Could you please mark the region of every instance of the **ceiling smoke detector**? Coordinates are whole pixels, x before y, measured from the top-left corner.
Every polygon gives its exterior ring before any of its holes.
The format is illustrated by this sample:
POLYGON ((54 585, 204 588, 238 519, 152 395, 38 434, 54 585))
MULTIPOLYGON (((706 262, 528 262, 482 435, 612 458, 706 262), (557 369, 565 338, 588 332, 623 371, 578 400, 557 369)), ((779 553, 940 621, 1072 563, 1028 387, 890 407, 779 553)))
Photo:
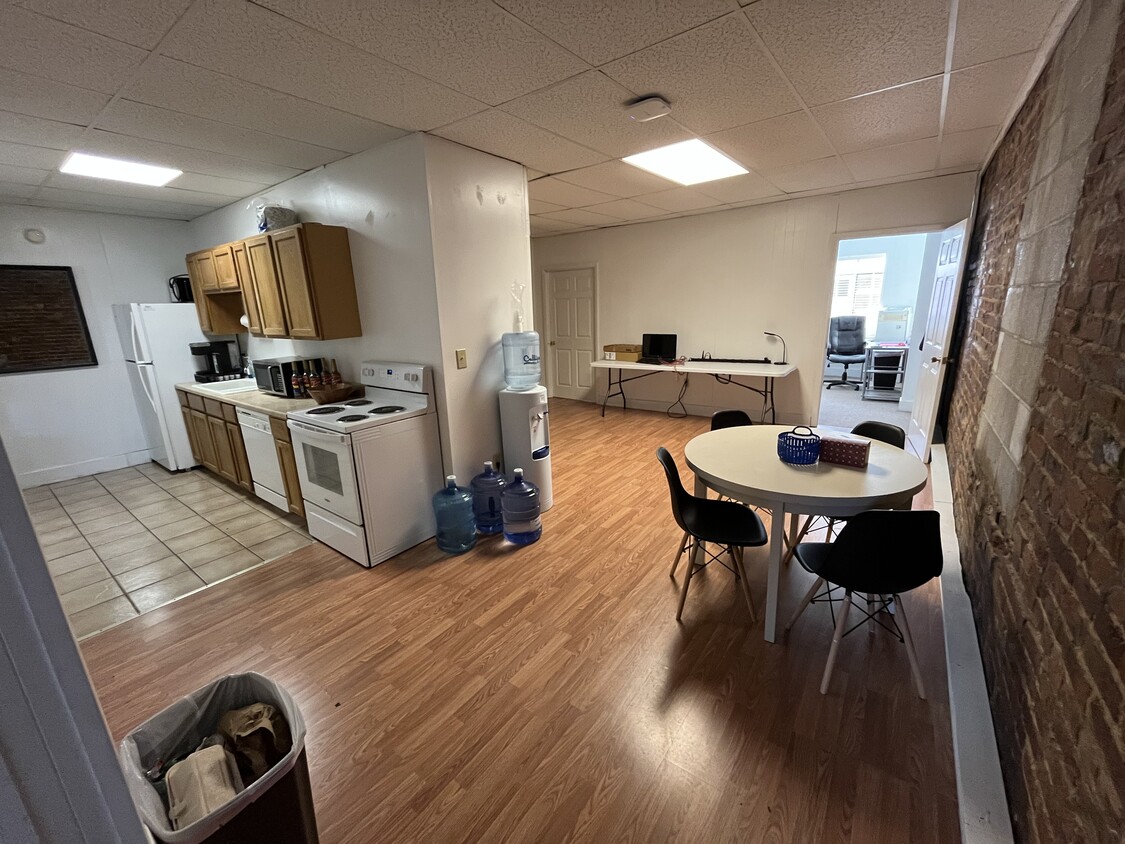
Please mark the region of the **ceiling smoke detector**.
POLYGON ((640 123, 647 122, 665 116, 671 112, 670 104, 660 96, 650 96, 626 105, 625 109, 627 117, 631 121, 640 123))

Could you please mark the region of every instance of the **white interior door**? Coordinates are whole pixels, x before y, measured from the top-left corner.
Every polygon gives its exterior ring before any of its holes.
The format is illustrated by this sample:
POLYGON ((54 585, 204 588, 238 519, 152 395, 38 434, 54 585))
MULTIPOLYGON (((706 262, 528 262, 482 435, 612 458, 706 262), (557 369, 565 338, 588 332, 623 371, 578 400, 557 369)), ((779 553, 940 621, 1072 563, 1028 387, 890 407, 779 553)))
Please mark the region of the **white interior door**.
POLYGON ((545 281, 547 316, 549 331, 549 389, 552 396, 582 400, 594 400, 594 379, 591 365, 594 359, 596 324, 596 297, 595 270, 590 268, 547 272, 545 281))
POLYGON ((949 360, 948 356, 961 281, 967 242, 966 233, 968 220, 965 220, 945 230, 942 235, 927 321, 921 345, 919 374, 908 434, 909 448, 925 461, 929 461, 929 452, 936 419, 938 403, 949 360))

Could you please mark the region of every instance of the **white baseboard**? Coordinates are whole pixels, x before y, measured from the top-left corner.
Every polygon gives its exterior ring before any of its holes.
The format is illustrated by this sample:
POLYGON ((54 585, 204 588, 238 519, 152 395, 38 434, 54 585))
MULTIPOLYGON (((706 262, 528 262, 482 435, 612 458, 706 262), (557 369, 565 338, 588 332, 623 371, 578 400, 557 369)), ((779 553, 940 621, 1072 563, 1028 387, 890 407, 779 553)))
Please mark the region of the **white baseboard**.
POLYGON ((151 452, 146 449, 118 455, 108 456, 80 462, 25 472, 18 475, 17 480, 21 489, 26 489, 46 484, 58 482, 142 464, 151 460, 151 452))
POLYGON ((900 399, 898 403, 898 410, 905 412, 912 412, 914 401, 913 399, 900 399))

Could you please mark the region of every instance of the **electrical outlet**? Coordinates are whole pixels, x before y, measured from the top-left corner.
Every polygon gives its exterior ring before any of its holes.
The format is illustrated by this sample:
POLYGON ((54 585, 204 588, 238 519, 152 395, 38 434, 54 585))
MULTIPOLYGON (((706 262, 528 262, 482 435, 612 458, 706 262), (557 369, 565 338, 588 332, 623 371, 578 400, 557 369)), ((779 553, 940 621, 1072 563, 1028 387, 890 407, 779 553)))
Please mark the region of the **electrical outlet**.
POLYGON ((455 353, 456 355, 456 362, 458 370, 467 368, 467 353, 466 349, 457 349, 455 353))

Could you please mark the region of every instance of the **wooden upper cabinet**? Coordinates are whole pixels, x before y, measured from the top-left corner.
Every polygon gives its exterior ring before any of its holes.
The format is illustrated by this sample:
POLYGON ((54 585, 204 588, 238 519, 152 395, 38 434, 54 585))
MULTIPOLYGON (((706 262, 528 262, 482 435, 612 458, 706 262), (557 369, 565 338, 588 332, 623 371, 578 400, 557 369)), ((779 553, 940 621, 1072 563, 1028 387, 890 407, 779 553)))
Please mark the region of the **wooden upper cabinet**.
POLYGON ((302 227, 296 226, 270 234, 270 239, 273 245, 277 275, 289 328, 289 337, 305 339, 320 339, 310 274, 306 263, 302 227))
POLYGON ((195 254, 186 256, 186 263, 192 289, 193 301, 195 305, 201 329, 207 333, 211 333, 213 329, 208 303, 202 289, 202 283, 195 254))
POLYGON ((244 304, 244 310, 248 318, 250 334, 257 335, 262 335, 261 318, 246 246, 244 242, 239 242, 231 245, 232 256, 244 304))
POLYGON ((208 249, 188 255, 189 265, 189 274, 198 279, 200 290, 205 293, 219 291, 219 281, 212 251, 208 249), (192 271, 191 262, 194 258, 194 275, 192 271))
POLYGON ((213 265, 217 281, 217 289, 223 291, 231 291, 238 290, 240 286, 231 243, 211 249, 213 265))
POLYGON ((285 318, 284 307, 274 265, 274 260, 269 235, 264 234, 244 242, 259 310, 261 333, 268 337, 288 337, 288 328, 285 318))

